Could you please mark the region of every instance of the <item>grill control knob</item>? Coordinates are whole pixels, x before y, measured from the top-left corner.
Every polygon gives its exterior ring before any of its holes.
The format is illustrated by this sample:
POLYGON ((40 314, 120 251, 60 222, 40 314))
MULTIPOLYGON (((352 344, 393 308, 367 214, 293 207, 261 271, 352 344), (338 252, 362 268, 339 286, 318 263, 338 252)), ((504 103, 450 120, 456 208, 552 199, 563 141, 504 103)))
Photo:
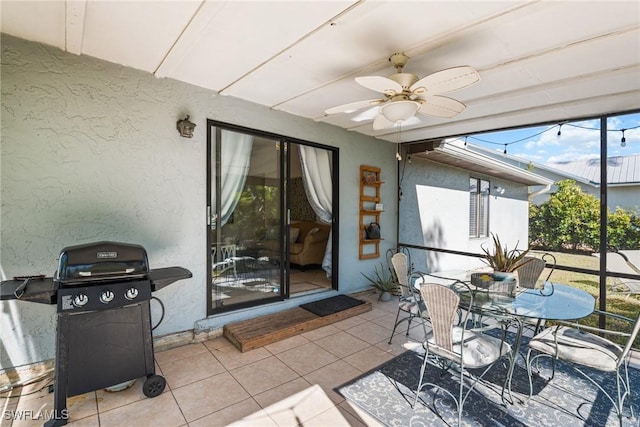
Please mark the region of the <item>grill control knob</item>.
POLYGON ((100 301, 105 304, 106 304, 112 301, 114 297, 115 296, 113 292, 109 290, 106 290, 101 292, 100 301))
POLYGON ((88 302, 88 298, 85 294, 81 293, 80 293, 75 296, 74 297, 72 302, 75 307, 81 307, 87 304, 88 302))
POLYGON ((132 287, 133 288, 129 288, 125 293, 125 298, 128 300, 133 300, 137 297, 139 292, 138 291, 137 289, 132 287))

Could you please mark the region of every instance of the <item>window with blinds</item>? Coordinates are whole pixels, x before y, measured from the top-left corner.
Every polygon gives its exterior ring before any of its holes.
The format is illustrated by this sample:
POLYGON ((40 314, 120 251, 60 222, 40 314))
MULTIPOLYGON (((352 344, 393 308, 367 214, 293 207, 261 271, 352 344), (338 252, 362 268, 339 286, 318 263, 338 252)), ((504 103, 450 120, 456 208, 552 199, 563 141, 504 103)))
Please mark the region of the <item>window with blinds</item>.
POLYGON ((490 185, 489 181, 471 177, 470 180, 469 195, 470 193, 469 216, 469 236, 478 238, 488 236, 489 204, 489 193, 490 185))

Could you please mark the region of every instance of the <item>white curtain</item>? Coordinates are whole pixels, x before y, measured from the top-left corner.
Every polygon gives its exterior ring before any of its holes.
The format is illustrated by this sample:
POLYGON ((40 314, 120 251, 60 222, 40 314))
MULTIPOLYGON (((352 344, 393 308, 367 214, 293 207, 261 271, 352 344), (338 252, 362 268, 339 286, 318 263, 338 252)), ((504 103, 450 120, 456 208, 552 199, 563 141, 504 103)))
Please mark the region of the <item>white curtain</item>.
MULTIPOLYGON (((250 166, 250 161, 253 143, 253 136, 226 130, 222 130, 221 159, 221 217, 216 226, 221 227, 227 223, 234 211, 240 198, 250 166)), ((214 189, 212 197, 213 206, 216 206, 216 193, 214 189)))
MULTIPOLYGON (((332 175, 331 152, 328 150, 299 145, 299 155, 302 169, 303 181, 306 194, 310 204, 321 222, 331 224, 332 222, 332 175)), ((322 264, 322 268, 326 271, 328 279, 331 277, 332 239, 332 230, 331 228, 322 264)))

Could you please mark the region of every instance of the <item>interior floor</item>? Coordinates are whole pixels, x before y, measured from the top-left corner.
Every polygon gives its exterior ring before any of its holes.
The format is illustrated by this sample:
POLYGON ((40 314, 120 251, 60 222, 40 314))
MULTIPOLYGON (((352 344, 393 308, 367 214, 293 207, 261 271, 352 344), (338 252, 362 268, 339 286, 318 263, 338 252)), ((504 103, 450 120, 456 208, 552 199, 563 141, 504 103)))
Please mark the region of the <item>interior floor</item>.
MULTIPOLYGON (((218 301, 218 305, 225 305, 225 302, 233 302, 233 304, 262 299, 271 294, 280 292, 279 273, 279 268, 277 264, 266 261, 247 258, 247 262, 239 262, 245 260, 236 260, 235 263, 214 277, 213 300, 218 301)), ((331 280, 327 278, 326 273, 320 266, 309 266, 302 269, 292 264, 290 271, 290 295, 331 289, 331 280)))
POLYGON ((293 294, 318 290, 331 289, 332 286, 331 281, 327 276, 325 271, 320 266, 311 268, 308 267, 303 270, 295 266, 291 266, 290 271, 290 294, 293 294))

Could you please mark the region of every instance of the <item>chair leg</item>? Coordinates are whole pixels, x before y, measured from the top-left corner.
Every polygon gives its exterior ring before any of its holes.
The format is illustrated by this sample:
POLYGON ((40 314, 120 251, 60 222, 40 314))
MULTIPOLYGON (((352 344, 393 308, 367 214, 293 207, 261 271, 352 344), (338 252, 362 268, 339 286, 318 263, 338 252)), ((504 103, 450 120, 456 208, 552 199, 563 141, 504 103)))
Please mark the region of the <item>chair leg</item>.
POLYGON ((627 363, 624 363, 625 383, 626 394, 627 395, 623 396, 623 400, 621 406, 622 407, 624 403, 624 399, 628 396, 631 417, 634 418, 633 403, 631 393, 629 378, 628 373, 628 368, 627 363))
MULTIPOLYGON (((458 407, 458 426, 461 426, 463 406, 464 404, 464 400, 466 400, 466 396, 463 397, 464 393, 464 369, 465 368, 461 367, 460 372, 460 382, 459 395, 458 402, 456 402, 458 407)), ((471 390, 470 388, 469 393, 471 390)))
POLYGON ((428 352, 425 352, 422 365, 421 368, 418 387, 417 387, 415 399, 411 409, 415 408, 419 399, 419 394, 423 384, 423 379, 426 368, 427 361, 428 357, 428 352))
POLYGON ((402 323, 398 321, 401 309, 398 309, 394 325, 388 344, 391 344, 392 342, 393 337, 395 333, 395 331, 399 323, 402 323))
POLYGON ((405 320, 407 320, 407 324, 406 337, 407 335, 408 337, 411 324, 414 317, 412 314, 409 314, 408 318, 405 320))

